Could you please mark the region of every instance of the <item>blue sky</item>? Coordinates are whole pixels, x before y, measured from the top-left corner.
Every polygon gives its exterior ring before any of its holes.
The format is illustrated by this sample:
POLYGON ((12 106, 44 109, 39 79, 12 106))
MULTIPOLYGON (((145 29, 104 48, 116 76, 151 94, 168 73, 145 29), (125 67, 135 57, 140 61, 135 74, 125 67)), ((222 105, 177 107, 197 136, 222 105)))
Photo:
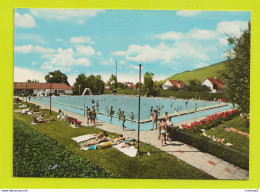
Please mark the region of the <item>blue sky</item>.
POLYGON ((154 72, 154 80, 162 80, 176 73, 207 66, 225 60, 225 52, 227 48, 227 34, 241 36, 241 30, 245 29, 250 18, 250 12, 240 11, 198 11, 146 10, 112 10, 70 9, 15 9, 15 35, 14 58, 14 81, 24 81, 27 79, 36 79, 44 83, 44 77, 49 71, 60 70, 68 76, 71 84, 75 83, 75 78, 81 73, 88 75, 92 74, 96 75, 100 74, 106 82, 113 72, 115 74, 115 64, 117 59, 118 67, 118 77, 119 81, 127 81, 138 82, 138 64, 142 64, 142 73, 147 72, 154 72))

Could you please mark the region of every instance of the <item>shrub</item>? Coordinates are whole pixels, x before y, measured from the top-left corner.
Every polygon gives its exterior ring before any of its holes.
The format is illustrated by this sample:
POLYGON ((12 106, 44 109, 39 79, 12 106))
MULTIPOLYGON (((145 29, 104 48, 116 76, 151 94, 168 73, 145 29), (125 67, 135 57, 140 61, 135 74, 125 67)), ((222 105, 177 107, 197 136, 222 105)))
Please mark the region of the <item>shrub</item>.
POLYGON ((183 131, 178 128, 174 127, 171 131, 171 135, 172 139, 177 140, 192 146, 198 149, 203 152, 206 152, 217 157, 235 165, 245 169, 249 170, 249 156, 246 154, 237 150, 236 150, 217 142, 214 142, 203 136, 199 135, 195 135, 183 132, 183 131))

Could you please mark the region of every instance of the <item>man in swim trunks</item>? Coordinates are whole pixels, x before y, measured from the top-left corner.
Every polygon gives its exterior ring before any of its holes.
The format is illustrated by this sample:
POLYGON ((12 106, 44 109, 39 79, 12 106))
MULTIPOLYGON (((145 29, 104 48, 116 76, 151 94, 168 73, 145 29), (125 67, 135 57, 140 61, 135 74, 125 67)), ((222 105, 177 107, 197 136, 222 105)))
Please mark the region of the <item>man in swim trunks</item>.
POLYGON ((119 109, 117 115, 118 115, 118 119, 120 122, 121 119, 121 114, 122 116, 121 111, 121 109, 119 109))
POLYGON ((122 111, 122 115, 121 116, 122 119, 122 123, 123 131, 125 127, 126 129, 125 124, 125 120, 126 122, 124 111, 122 111))
POLYGON ((132 111, 130 117, 131 121, 133 121, 135 116, 134 115, 132 111))
POLYGON ((97 100, 96 103, 96 109, 99 114, 99 100, 97 100))
POLYGON ((110 121, 112 124, 112 119, 114 112, 113 107, 111 106, 109 114, 110 114, 110 121))
MULTIPOLYGON (((165 145, 166 143, 166 124, 165 119, 161 119, 160 122, 159 127, 159 131, 161 131, 161 146, 163 146, 163 140, 165 145)), ((160 135, 160 132, 159 133, 160 135)))

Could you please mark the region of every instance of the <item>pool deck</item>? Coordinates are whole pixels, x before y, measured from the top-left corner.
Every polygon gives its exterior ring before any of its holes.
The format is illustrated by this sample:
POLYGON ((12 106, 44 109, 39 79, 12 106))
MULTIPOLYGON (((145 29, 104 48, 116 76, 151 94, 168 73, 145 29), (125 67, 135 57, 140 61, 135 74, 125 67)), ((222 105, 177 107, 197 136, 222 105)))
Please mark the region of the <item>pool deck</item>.
MULTIPOLYGON (((155 131, 140 131, 140 141, 151 145, 169 154, 174 158, 181 160, 190 165, 212 176, 217 179, 226 180, 249 180, 249 172, 214 156, 210 154, 202 152, 195 148, 184 143, 177 141, 173 141, 164 146, 161 146, 161 143, 158 139, 158 131, 154 130, 155 131)), ((96 127, 103 130, 124 135, 124 137, 137 138, 137 131, 133 130, 127 130, 123 131, 122 127, 112 124, 105 122, 97 120, 96 127)), ((86 119, 87 118, 82 115, 62 110, 69 116, 74 117, 83 122, 83 126, 87 126, 86 119)), ((180 122, 174 125, 180 125, 184 123, 188 124, 193 122, 198 121, 206 117, 207 116, 202 116, 184 122, 180 122)), ((44 104, 36 101, 31 100, 30 103, 34 103, 38 105, 42 108, 49 109, 49 105, 44 104)), ((57 112, 60 110, 56 107, 52 107, 52 110, 57 112)), ((22 100, 26 99, 20 98, 22 100)))

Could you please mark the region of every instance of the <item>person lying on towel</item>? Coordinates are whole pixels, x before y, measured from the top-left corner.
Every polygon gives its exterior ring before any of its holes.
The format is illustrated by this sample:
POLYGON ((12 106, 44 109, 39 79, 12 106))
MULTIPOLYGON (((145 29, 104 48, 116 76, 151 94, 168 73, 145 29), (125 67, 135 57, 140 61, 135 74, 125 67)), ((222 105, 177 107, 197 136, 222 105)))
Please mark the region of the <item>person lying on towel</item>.
POLYGON ((106 131, 104 131, 100 133, 95 137, 95 140, 101 139, 103 136, 107 134, 106 131))
POLYGON ((121 148, 127 148, 125 147, 135 146, 136 144, 136 140, 134 139, 132 140, 125 140, 125 145, 121 146, 121 148))
POLYGON ((84 147, 87 147, 93 145, 99 144, 99 143, 108 141, 111 140, 107 138, 107 133, 105 133, 103 137, 98 139, 99 140, 92 141, 85 144, 84 147))
POLYGON ((42 116, 38 116, 40 117, 33 117, 33 123, 39 123, 50 122, 54 119, 53 118, 52 116, 50 119, 43 119, 42 116))

